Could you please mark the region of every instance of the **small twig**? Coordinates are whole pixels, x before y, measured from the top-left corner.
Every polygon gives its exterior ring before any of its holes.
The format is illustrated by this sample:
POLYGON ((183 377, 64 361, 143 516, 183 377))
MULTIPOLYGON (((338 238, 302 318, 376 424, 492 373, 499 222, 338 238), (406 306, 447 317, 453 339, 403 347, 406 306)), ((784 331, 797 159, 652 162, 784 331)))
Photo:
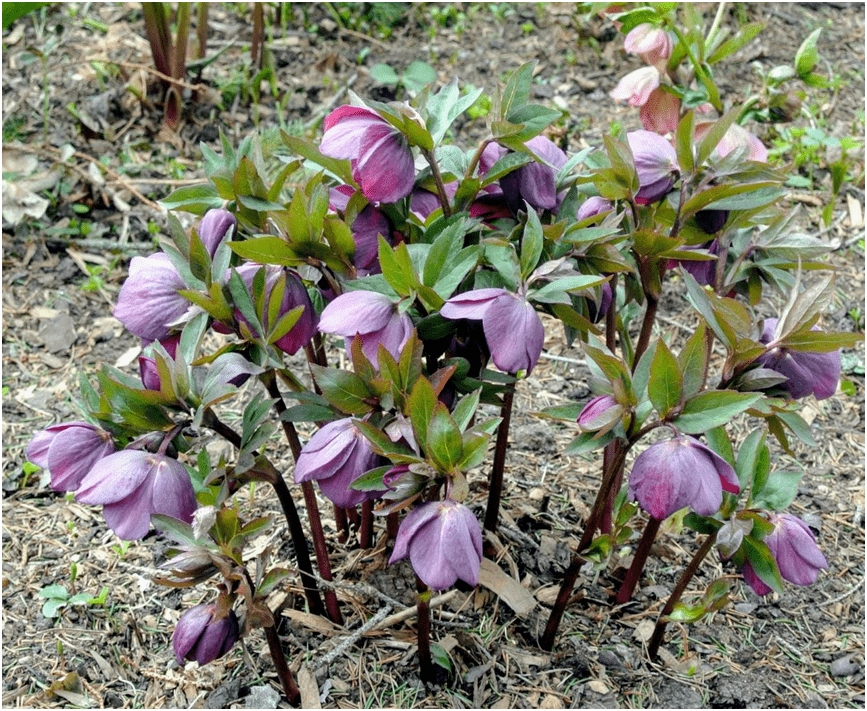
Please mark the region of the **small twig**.
MULTIPOLYGON (((412 606, 391 615, 380 622, 374 629, 383 629, 392 626, 416 616, 417 608, 414 603, 412 606)), ((428 608, 433 609, 443 605, 457 595, 458 590, 452 590, 431 600, 428 608)))
POLYGON ((367 632, 379 625, 393 609, 390 604, 385 604, 375 615, 345 638, 333 649, 322 658, 314 673, 317 676, 327 669, 330 664, 350 647, 354 644, 367 632))
POLYGON ((105 64, 112 64, 121 67, 145 71, 154 75, 166 82, 175 86, 201 92, 206 91, 210 88, 206 84, 200 83, 192 84, 181 79, 172 77, 150 66, 126 61, 110 61, 105 64))
MULTIPOLYGON (((80 248, 102 250, 128 252, 151 251, 155 249, 153 244, 149 242, 128 243, 122 244, 113 240, 103 239, 83 239, 60 236, 39 235, 46 242, 55 242, 80 248)), ((34 237, 24 237, 13 235, 13 241, 25 243, 29 243, 34 241, 34 237)))

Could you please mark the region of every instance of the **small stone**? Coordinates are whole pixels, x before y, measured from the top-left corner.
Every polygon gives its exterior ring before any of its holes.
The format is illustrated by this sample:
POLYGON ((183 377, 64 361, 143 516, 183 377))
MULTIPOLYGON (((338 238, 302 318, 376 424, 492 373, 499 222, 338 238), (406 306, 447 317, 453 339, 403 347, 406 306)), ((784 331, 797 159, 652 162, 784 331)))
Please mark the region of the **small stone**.
POLYGON ((55 353, 68 350, 70 346, 74 343, 77 337, 72 319, 67 313, 59 313, 57 316, 45 321, 39 332, 39 336, 46 348, 51 353, 55 353))
POLYGON ((205 702, 205 708, 214 709, 222 709, 229 708, 229 703, 238 698, 241 683, 240 680, 233 680, 220 685, 209 694, 205 702))
POLYGON ((849 676, 857 673, 861 668, 859 664, 853 660, 850 655, 846 655, 835 660, 830 664, 829 669, 831 675, 837 677, 849 676))
POLYGON ((600 663, 607 667, 618 667, 623 666, 620 660, 615 653, 609 650, 601 650, 599 653, 597 658, 600 663))
POLYGON ((279 693, 269 686, 262 685, 256 686, 250 688, 250 692, 245 701, 246 708, 251 709, 276 709, 280 698, 279 693))
POLYGON ((600 695, 604 695, 608 693, 608 688, 605 683, 597 679, 589 681, 587 685, 589 689, 595 693, 600 695))

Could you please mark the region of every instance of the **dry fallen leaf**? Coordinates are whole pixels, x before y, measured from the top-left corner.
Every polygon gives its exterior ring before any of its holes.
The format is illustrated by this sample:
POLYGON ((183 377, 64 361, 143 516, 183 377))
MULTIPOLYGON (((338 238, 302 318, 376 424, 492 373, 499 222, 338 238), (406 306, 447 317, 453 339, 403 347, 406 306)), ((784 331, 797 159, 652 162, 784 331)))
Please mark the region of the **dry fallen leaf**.
POLYGON ((514 611, 517 615, 522 616, 527 614, 536 607, 536 602, 531 593, 516 580, 508 575, 495 563, 488 559, 482 559, 481 567, 479 575, 479 584, 487 588, 493 592, 514 611))

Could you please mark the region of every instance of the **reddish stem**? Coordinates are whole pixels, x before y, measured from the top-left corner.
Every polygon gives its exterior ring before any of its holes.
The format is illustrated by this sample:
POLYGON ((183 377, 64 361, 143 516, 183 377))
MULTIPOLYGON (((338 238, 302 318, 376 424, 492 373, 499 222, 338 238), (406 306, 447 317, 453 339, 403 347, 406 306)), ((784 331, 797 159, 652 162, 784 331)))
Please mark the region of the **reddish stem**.
POLYGON ((485 516, 484 528, 495 533, 497 527, 500 504, 502 493, 504 471, 508 441, 508 437, 514 394, 514 382, 503 394, 503 400, 500 413, 501 421, 498 427, 493 464, 489 484, 489 494, 485 516))
POLYGON ((618 604, 624 604, 630 600, 636 587, 649 555, 654 540, 661 524, 661 520, 650 517, 643 534, 625 579, 618 593, 616 600, 618 604))
POLYGON ((372 547, 373 531, 373 502, 369 498, 362 503, 360 538, 360 547, 363 549, 368 549, 372 547))
POLYGON ((288 701, 293 706, 297 706, 300 699, 300 692, 286 661, 285 657, 276 627, 272 625, 264 628, 265 633, 272 659, 288 701))

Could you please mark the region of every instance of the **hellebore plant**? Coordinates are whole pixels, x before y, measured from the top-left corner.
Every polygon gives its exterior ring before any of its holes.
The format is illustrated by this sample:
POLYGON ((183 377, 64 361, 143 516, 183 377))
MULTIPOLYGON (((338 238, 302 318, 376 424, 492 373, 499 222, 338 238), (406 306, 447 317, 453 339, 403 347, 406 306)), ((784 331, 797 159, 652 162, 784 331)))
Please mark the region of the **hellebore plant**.
POLYGON ((669 620, 695 621, 726 604, 728 580, 713 581, 696 606, 679 600, 712 548, 755 589, 781 591, 783 582, 811 583, 826 564, 809 529, 784 511, 796 496, 799 476, 772 463, 769 436, 791 454, 790 437, 811 441, 795 398, 831 396, 840 377, 839 349, 859 342, 861 335, 816 330, 822 310, 833 296, 833 276, 801 285, 801 275, 823 270, 821 241, 802 234, 790 240, 791 216, 781 205, 785 177, 765 163, 732 108, 727 112, 704 65, 744 44, 722 41, 719 21, 706 40, 696 29, 688 42, 666 7, 618 14, 630 50, 651 64, 627 93, 632 105, 654 105, 653 129, 605 136, 604 146, 571 155, 542 134, 561 112, 530 102, 533 63, 518 68, 498 96, 481 142, 466 151, 445 141, 453 122, 477 100, 481 89, 462 95, 457 82, 419 92, 412 104, 353 101, 326 116, 320 143, 283 133, 284 148, 301 159, 266 155, 254 135, 221 156, 208 154, 208 184, 177 190, 165 203, 202 217, 188 232, 170 212, 169 237, 154 256, 133 259, 114 314, 148 345, 137 378, 107 366, 81 388, 86 421, 51 426, 33 438, 27 457, 50 470, 52 486, 103 509, 107 523, 121 538, 142 539, 152 528, 172 541, 164 584, 187 587, 210 580, 218 593, 181 617, 174 636, 175 657, 206 663, 226 653, 237 638, 262 627, 286 696, 294 704, 299 696, 267 597, 294 579, 310 612, 344 623, 332 581, 331 556, 314 481, 333 509, 340 542, 372 549, 416 578, 419 664, 424 683, 433 681, 430 591, 478 583, 485 549, 475 506, 481 466, 489 467, 484 530, 498 530, 514 397, 544 358, 545 322, 560 321, 568 341, 584 351, 594 397, 540 413, 570 423, 576 432, 568 453, 601 452, 601 481, 540 643, 550 650, 582 567, 606 570, 612 550, 636 546, 629 572, 615 595, 621 604, 632 597, 663 521, 674 514, 704 537, 658 619, 649 650, 655 656, 669 620), (296 556, 293 569, 244 558, 244 548, 270 521, 243 521, 231 501, 247 482, 266 482, 277 497, 296 556), (662 297, 676 288, 686 297, 697 324, 686 341, 662 339, 655 328, 662 297), (758 319, 765 289, 789 296, 777 319, 758 319), (235 454, 212 464, 204 444, 214 435, 232 444, 235 454), (287 473, 277 467, 276 423, 295 461, 287 473), (683 61, 691 68, 694 96, 674 84, 672 70, 683 61), (327 338, 346 349, 345 368, 327 364, 327 338), (235 430, 219 415, 226 402, 242 413, 235 430), (303 492, 307 526, 297 510, 290 483, 303 492), (749 423, 747 437, 731 439, 731 422, 749 423), (499 408, 499 417, 487 418, 482 405, 499 408), (308 548, 313 545, 324 601, 308 548), (648 518, 641 536, 634 532, 644 511, 648 518))

